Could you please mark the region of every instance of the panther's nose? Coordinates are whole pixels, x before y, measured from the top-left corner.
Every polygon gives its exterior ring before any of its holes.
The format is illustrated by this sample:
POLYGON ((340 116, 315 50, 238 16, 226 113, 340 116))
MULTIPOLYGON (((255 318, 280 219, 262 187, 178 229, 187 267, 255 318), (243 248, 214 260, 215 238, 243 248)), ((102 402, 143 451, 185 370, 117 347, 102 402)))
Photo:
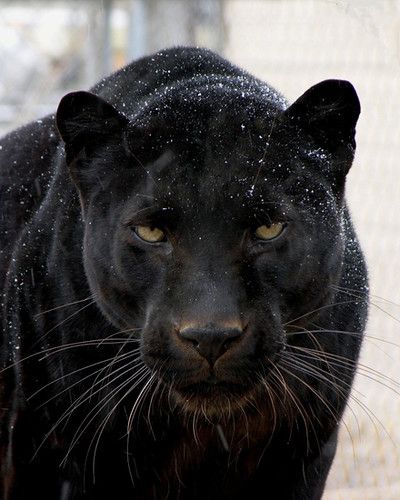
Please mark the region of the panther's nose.
POLYGON ((179 335, 182 340, 192 345, 198 352, 202 356, 212 365, 225 352, 241 337, 243 333, 242 329, 239 327, 231 327, 219 328, 205 327, 201 328, 197 327, 187 327, 180 330, 179 335))

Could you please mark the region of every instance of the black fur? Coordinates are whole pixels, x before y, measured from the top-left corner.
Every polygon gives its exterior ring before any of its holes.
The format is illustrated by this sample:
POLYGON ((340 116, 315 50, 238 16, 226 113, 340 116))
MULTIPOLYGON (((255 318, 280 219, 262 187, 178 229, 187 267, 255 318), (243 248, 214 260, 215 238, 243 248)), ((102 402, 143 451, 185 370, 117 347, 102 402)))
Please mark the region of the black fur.
POLYGON ((13 132, 1 140, 0 158, 2 323, 1 466, 1 498, 10 499, 222 499, 320 499, 335 451, 337 433, 355 371, 367 314, 367 272, 344 199, 345 177, 353 161, 355 126, 361 108, 351 83, 335 80, 320 82, 290 106, 275 90, 205 49, 178 48, 139 60, 100 82, 91 92, 77 92, 63 97, 57 113, 13 132), (149 243, 139 238, 137 226, 161 228, 167 236, 159 242, 149 243), (256 236, 257 227, 281 223, 282 233, 266 242, 256 236))

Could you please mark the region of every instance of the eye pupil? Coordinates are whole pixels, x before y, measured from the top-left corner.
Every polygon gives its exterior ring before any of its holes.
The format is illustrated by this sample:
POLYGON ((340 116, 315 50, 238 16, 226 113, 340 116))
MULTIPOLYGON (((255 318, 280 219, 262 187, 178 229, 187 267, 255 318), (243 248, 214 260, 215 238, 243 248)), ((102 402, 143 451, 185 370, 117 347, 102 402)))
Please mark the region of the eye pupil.
POLYGON ((271 240, 276 238, 283 232, 284 228, 285 227, 283 223, 273 223, 269 226, 265 225, 260 226, 255 230, 255 234, 258 239, 266 241, 271 240))
POLYGON ((165 240, 165 232, 160 229, 156 227, 150 226, 135 226, 134 230, 137 236, 144 241, 151 243, 157 243, 165 240))

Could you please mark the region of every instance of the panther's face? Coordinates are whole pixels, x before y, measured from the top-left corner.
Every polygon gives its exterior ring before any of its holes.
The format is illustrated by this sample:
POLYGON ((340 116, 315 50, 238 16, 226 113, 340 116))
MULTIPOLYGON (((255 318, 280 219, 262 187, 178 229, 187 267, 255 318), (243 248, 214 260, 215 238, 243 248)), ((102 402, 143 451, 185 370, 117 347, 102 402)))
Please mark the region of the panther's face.
POLYGON ((343 256, 342 203, 344 177, 351 164, 354 142, 354 126, 358 113, 356 109, 350 119, 343 111, 343 103, 356 108, 351 88, 324 82, 326 89, 311 90, 305 104, 300 100, 286 111, 275 109, 268 117, 261 103, 250 111, 245 103, 231 111, 214 112, 209 102, 199 102, 184 114, 185 124, 178 125, 176 114, 146 118, 146 125, 130 123, 110 106, 92 95, 81 93, 65 97, 71 101, 67 113, 77 116, 95 107, 99 125, 79 141, 79 135, 69 136, 66 106, 60 105, 58 124, 66 144, 67 160, 81 196, 85 224, 84 261, 88 282, 100 309, 117 328, 139 338, 142 361, 169 387, 176 400, 188 411, 206 407, 208 412, 234 409, 241 400, 251 397, 280 358, 290 339, 290 325, 306 329, 310 319, 329 302, 333 285, 339 281, 343 256), (319 109, 323 96, 342 96, 341 106, 332 107, 332 116, 320 115, 317 125, 308 118, 310 104, 319 109), (331 129, 339 109, 339 130, 331 129))

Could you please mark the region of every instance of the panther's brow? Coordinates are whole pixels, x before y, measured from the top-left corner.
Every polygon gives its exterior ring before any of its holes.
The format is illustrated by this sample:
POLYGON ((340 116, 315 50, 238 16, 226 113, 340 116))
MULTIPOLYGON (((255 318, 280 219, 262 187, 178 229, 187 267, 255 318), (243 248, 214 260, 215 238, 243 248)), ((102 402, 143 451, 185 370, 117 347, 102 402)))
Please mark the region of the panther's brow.
POLYGON ((127 216, 123 219, 122 224, 125 226, 129 226, 139 218, 145 218, 150 216, 159 211, 159 207, 157 205, 153 205, 151 206, 147 206, 142 208, 138 210, 134 213, 127 216))
POLYGON ((153 206, 144 207, 138 210, 133 214, 129 214, 123 219, 122 224, 125 226, 129 226, 135 223, 142 222, 148 220, 152 218, 156 218, 160 219, 165 217, 173 211, 173 207, 161 207, 157 205, 151 205, 153 206))

